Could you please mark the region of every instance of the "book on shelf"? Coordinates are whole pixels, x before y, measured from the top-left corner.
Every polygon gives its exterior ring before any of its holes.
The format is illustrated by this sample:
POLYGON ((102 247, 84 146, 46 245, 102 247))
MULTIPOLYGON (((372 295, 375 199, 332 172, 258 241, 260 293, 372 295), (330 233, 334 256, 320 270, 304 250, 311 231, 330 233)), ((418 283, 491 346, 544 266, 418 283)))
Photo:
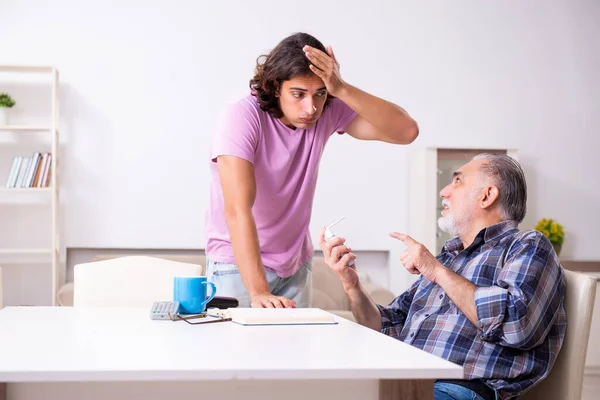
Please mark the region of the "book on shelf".
POLYGON ((12 163, 6 184, 6 188, 43 188, 48 187, 50 183, 52 154, 48 152, 43 153, 39 152, 35 152, 31 157, 15 156, 12 163))

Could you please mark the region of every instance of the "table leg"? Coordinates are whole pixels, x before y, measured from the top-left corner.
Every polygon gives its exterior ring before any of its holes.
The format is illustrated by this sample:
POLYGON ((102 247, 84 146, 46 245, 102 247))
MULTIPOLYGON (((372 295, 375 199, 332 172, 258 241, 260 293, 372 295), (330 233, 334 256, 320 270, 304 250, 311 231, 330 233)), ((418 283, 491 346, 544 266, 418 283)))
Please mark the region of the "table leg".
POLYGON ((6 383, 0 383, 0 400, 6 400, 6 383))
POLYGON ((423 400, 434 400, 434 380, 379 380, 379 400, 412 400, 416 399, 423 400))

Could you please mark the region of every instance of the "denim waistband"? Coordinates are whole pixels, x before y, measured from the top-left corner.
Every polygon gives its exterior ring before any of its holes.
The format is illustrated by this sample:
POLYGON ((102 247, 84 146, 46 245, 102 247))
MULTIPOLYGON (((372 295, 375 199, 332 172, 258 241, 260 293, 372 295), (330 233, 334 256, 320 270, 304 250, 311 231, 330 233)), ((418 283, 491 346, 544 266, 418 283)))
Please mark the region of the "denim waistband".
POLYGON ((462 386, 467 388, 475 392, 485 400, 495 400, 495 391, 490 387, 484 383, 481 379, 469 380, 461 380, 445 379, 436 381, 439 382, 454 384, 462 386))

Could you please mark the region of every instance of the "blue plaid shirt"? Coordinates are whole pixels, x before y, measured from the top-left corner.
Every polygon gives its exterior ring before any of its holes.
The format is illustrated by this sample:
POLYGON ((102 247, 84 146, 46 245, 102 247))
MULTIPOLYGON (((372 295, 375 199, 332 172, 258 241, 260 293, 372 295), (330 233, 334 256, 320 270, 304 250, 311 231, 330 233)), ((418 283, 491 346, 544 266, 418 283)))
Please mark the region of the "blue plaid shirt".
POLYGON ((378 306, 382 317, 382 332, 423 350, 463 366, 466 379, 482 378, 486 384, 495 389, 499 399, 509 399, 519 395, 547 376, 556 359, 563 342, 567 321, 564 308, 565 280, 564 272, 549 240, 538 231, 518 231, 515 221, 505 221, 481 230, 472 244, 465 249, 458 238, 446 242, 437 258, 443 265, 477 285, 475 301, 479 326, 474 326, 439 286, 421 276, 408 290, 385 307, 378 306))

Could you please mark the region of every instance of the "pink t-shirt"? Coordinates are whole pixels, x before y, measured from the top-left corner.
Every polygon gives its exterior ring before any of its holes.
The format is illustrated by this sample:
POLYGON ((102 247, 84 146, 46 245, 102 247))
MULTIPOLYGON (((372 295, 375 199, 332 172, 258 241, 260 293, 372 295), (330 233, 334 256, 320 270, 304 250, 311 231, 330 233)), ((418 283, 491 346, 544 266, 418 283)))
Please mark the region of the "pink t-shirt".
POLYGON ((206 256, 213 261, 236 264, 224 215, 224 200, 217 167, 216 158, 221 155, 237 156, 254 164, 256 180, 256 199, 252 210, 257 228, 263 265, 281 277, 289 277, 311 258, 314 251, 309 231, 309 226, 320 161, 326 142, 335 131, 341 133, 357 114, 339 99, 333 99, 316 123, 309 129, 291 129, 261 109, 255 97, 250 95, 229 106, 215 133, 212 143, 210 167, 211 173, 210 203, 206 213, 205 230, 207 241, 206 256))

